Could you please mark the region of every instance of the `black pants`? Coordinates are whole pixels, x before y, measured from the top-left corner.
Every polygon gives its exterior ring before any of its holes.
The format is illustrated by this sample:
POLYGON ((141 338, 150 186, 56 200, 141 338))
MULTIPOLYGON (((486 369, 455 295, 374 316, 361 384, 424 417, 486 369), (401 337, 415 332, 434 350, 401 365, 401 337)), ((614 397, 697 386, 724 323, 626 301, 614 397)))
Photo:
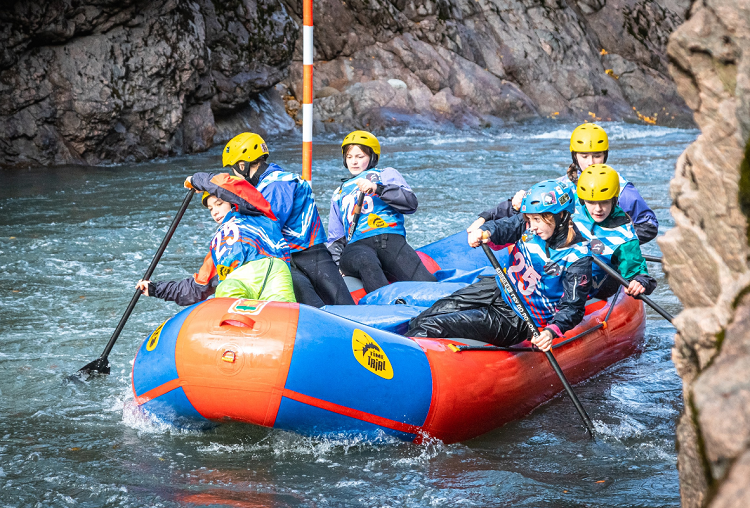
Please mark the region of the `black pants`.
POLYGON ((341 271, 346 275, 360 278, 366 291, 369 293, 392 282, 399 281, 427 281, 436 282, 435 276, 430 273, 424 265, 416 252, 407 243, 404 236, 395 234, 382 234, 376 236, 365 238, 347 245, 342 252, 340 260, 341 271))
POLYGON ((487 277, 452 294, 439 300, 428 309, 410 321, 410 328, 405 335, 411 337, 452 338, 464 338, 478 340, 500 346, 510 346, 531 338, 531 334, 526 324, 504 301, 494 278, 487 277))
POLYGON ((291 271, 295 295, 298 302, 319 308, 325 305, 354 305, 354 302, 342 277, 325 244, 318 244, 304 250, 292 253, 292 266, 291 271))

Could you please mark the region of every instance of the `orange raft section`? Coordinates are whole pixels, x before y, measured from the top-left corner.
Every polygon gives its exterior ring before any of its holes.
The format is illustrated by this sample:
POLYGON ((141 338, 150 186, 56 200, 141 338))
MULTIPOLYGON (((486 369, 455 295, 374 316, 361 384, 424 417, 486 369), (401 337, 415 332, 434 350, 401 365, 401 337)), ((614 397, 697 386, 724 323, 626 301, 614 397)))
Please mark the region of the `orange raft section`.
MULTIPOLYGON (((471 439, 524 415, 562 391, 562 386, 542 353, 475 350, 457 352, 450 346, 463 344, 458 340, 409 338, 356 323, 310 307, 289 304, 223 299, 213 299, 186 309, 159 327, 141 346, 134 362, 132 378, 136 400, 146 411, 177 425, 202 425, 232 420, 308 434, 390 435, 406 440, 420 441, 428 436, 450 443, 471 439)), ((621 294, 606 323, 602 324, 609 309, 609 302, 592 302, 583 323, 555 343, 555 356, 571 383, 580 382, 634 353, 642 341, 646 321, 642 302, 621 294), (564 341, 594 327, 599 327, 579 339, 564 341)))

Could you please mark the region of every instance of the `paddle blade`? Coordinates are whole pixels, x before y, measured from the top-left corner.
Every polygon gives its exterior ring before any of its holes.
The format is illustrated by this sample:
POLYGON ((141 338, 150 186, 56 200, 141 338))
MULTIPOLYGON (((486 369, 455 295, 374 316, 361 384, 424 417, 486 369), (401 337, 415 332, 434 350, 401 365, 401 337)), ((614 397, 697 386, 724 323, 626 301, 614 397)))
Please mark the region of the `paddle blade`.
POLYGON ((109 362, 107 357, 100 357, 81 368, 74 376, 85 380, 94 375, 110 375, 110 369, 109 362))

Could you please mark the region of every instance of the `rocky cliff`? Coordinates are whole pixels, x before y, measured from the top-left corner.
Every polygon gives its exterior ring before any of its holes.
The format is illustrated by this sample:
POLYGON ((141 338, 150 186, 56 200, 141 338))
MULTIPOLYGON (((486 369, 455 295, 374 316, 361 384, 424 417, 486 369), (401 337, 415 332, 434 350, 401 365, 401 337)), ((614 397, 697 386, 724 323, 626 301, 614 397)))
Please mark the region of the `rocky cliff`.
MULTIPOLYGON (((293 128, 274 85, 281 82, 287 112, 298 120, 301 95, 301 0, 96 0, 58 0, 51 2, 10 1, 0 11, 0 166, 137 160, 201 151, 245 128, 271 133, 293 128)), ((691 115, 668 74, 665 48, 668 35, 685 19, 686 0, 315 0, 315 104, 316 132, 364 127, 371 129, 416 122, 435 127, 447 123, 463 126, 483 127, 525 118, 627 119, 667 125, 691 123, 691 115)))
POLYGON ((733 0, 702 0, 693 3, 688 21, 671 36, 668 48, 672 74, 679 91, 693 111, 702 134, 679 158, 671 188, 673 203, 671 212, 677 226, 660 240, 670 286, 686 308, 674 321, 678 329, 672 358, 684 383, 685 410, 677 429, 679 449, 678 461, 683 506, 687 508, 709 507, 716 508, 750 506, 750 281, 747 216, 750 211, 750 24, 750 3, 733 0))
MULTIPOLYGON (((497 119, 522 119, 534 117, 593 119, 626 119, 666 125, 690 125, 692 117, 669 76, 665 49, 668 36, 683 21, 688 5, 684 0, 427 0, 420 2, 401 0, 315 0, 314 7, 316 63, 314 69, 316 130, 341 131, 353 126, 370 129, 412 121, 415 114, 427 126, 447 121, 460 126, 482 127, 497 123, 497 119)), ((285 82, 295 99, 301 98, 301 41, 298 41, 290 76, 285 82)), ((283 0, 296 20, 300 19, 301 1, 283 0)), ((299 106, 295 100, 289 108, 294 115, 299 106)))
POLYGON ((278 0, 216 1, 209 0, 152 2, 140 0, 63 0, 51 2, 16 1, 0 10, 0 165, 77 163, 94 164, 104 161, 140 160, 180 153, 202 151, 212 145, 217 128, 247 108, 251 98, 263 102, 258 96, 282 79, 290 62, 298 29, 278 0))

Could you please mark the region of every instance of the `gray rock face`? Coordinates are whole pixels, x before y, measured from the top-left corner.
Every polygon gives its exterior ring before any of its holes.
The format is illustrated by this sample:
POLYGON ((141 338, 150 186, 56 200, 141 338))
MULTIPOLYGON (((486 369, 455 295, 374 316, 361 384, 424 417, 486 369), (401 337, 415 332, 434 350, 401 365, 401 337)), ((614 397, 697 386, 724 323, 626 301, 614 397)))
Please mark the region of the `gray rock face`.
MULTIPOLYGON (((13 1, 0 11, 0 166, 136 160, 200 151, 235 134, 235 126, 272 132, 301 123, 301 0, 118 0, 62 0, 54 2, 13 1), (282 81, 288 91, 281 102, 271 87, 282 81), (284 109, 294 120, 279 120, 284 109), (271 105, 271 115, 257 113, 271 105)), ((624 119, 671 125, 691 123, 691 115, 667 73, 666 39, 685 16, 686 0, 526 0, 315 0, 315 132, 362 128, 371 129, 417 122, 432 127, 447 123, 477 128, 530 118, 624 119)))
POLYGON ((678 90, 692 109, 702 133, 679 158, 671 188, 673 203, 671 211, 677 227, 660 239, 670 286, 686 308, 675 320, 678 331, 673 352, 673 360, 684 382, 685 411, 677 430, 682 504, 686 507, 750 507, 750 315, 750 277, 747 215, 750 211, 750 64, 750 4, 733 0, 711 0, 692 4, 690 19, 672 34, 668 48, 670 68, 678 90))
POLYGON ((216 2, 210 0, 150 2, 133 0, 87 2, 66 0, 59 2, 16 2, 0 11, 0 38, 3 42, 0 57, 0 165, 80 163, 95 164, 102 161, 140 160, 179 153, 205 150, 214 143, 216 117, 226 118, 247 106, 249 100, 281 80, 292 54, 298 28, 277 0, 216 2))
MULTIPOLYGON (((678 0, 582 0, 577 3, 530 0, 445 0, 417 2, 402 0, 356 0, 343 3, 338 0, 321 0, 314 3, 316 62, 314 72, 315 89, 336 89, 338 94, 327 93, 314 101, 317 130, 339 131, 355 127, 372 129, 396 124, 417 114, 426 124, 448 121, 460 126, 485 126, 499 119, 516 120, 539 116, 558 118, 639 120, 666 125, 692 124, 692 113, 679 95, 667 71, 666 44, 671 31, 683 21, 688 5, 678 0), (394 78, 406 83, 406 89, 387 86, 394 78)), ((298 101, 301 99, 301 40, 297 41, 296 58, 286 83, 298 101)), ((300 1, 283 0, 298 21, 301 13, 300 1)))

